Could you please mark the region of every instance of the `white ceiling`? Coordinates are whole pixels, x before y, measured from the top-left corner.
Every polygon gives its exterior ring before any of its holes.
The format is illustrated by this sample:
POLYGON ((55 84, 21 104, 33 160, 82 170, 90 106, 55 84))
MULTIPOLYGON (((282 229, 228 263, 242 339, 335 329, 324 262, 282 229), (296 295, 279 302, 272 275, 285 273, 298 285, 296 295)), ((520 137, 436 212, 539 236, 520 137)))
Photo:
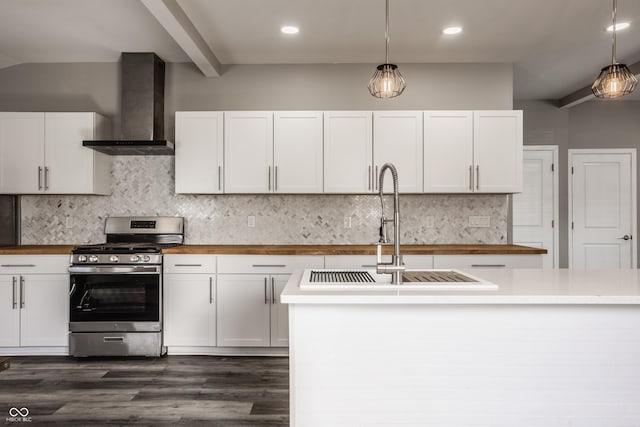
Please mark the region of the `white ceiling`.
MULTIPOLYGON (((603 30, 611 21, 611 0, 390 0, 390 61, 396 63, 514 62, 514 98, 519 99, 558 99, 591 83, 601 68, 610 62, 611 35, 603 30), (440 29, 453 24, 464 26, 464 32, 457 36, 443 36, 440 29)), ((380 64, 384 59, 384 0, 176 0, 216 58, 223 64, 364 63, 380 64), (302 29, 297 36, 283 36, 278 29, 285 24, 296 24, 302 29)), ((190 59, 145 6, 139 0, 0 0, 0 68, 22 63, 45 62, 116 62, 121 52, 154 51, 167 62, 186 62, 190 59)), ((631 21, 631 27, 618 34, 618 61, 630 64, 640 61, 640 0, 618 0, 618 21, 631 21)))

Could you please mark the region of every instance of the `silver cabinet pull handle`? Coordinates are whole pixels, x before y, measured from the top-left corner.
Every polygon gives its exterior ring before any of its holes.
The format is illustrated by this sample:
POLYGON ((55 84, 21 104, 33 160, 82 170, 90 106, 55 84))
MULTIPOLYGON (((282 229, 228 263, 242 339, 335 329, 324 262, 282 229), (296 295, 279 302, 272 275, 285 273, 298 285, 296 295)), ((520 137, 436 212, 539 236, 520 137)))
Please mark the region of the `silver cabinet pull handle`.
POLYGON ((278 268, 282 268, 286 267, 286 264, 252 264, 252 267, 257 268, 263 267, 278 268))
POLYGON ((213 288, 212 284, 213 278, 211 277, 209 277, 209 290, 210 304, 213 304, 213 288))
POLYGON ((175 267, 202 267, 202 264, 174 264, 175 267))
POLYGON ((12 297, 12 309, 16 309, 17 307, 17 278, 14 276, 13 275, 12 282, 12 292, 13 290, 12 297))
POLYGON ((264 280, 264 304, 268 304, 267 289, 267 277, 265 277, 264 280))
POLYGON ((506 264, 471 264, 471 267, 474 268, 482 267, 483 268, 502 268, 506 267, 506 264))
POLYGON ((274 279, 272 276, 271 281, 271 288, 272 304, 275 304, 275 292, 274 279))
POLYGON ((469 167, 469 190, 472 191, 473 189, 473 167, 471 164, 469 167))
POLYGON ((44 189, 46 192, 49 188, 48 181, 49 172, 49 168, 45 166, 44 171, 44 189))
POLYGON ((221 188, 221 166, 218 166, 218 189, 220 192, 221 188))
POLYGON ((108 343, 123 343, 124 341, 124 337, 103 337, 103 342, 108 343))
POLYGON ((38 190, 42 190, 42 167, 40 166, 38 166, 38 190))
POLYGON ((372 168, 370 164, 368 167, 368 190, 372 191, 371 185, 372 187, 372 168))
POLYGON ((25 306, 25 281, 23 276, 20 276, 20 308, 24 308, 25 306))
POLYGON ((268 191, 271 191, 271 166, 268 166, 268 191))
POLYGON ((479 165, 477 165, 476 168, 476 190, 479 190, 479 165))
POLYGON ((278 166, 275 166, 274 179, 274 191, 278 191, 278 166))
POLYGON ((370 264, 362 264, 361 267, 364 268, 374 268, 378 266, 371 264, 370 264))
POLYGON ((374 190, 378 190, 379 184, 376 178, 377 178, 379 174, 378 170, 378 166, 376 165, 375 169, 374 182, 374 190))
POLYGON ((36 267, 36 265, 34 264, 2 264, 0 267, 6 267, 15 268, 13 267, 21 268, 32 267, 36 267))

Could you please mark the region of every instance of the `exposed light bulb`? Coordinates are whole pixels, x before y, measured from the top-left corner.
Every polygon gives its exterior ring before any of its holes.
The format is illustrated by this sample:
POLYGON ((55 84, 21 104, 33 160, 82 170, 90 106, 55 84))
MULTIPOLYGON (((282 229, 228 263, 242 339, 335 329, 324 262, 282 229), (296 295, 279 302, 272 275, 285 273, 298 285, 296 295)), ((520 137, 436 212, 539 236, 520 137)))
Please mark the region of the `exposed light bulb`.
POLYGON ((281 32, 285 34, 289 34, 290 35, 299 33, 299 28, 296 26, 284 26, 282 27, 281 28, 281 32))
POLYGON ((458 34, 462 32, 462 28, 458 26, 453 26, 445 28, 442 31, 443 34, 448 35, 453 35, 458 34))
MULTIPOLYGON (((620 23, 616 23, 615 27, 615 31, 620 31, 625 29, 629 27, 631 23, 627 22, 622 22, 620 23)), ((612 25, 611 25, 606 28, 606 31, 611 32, 614 30, 614 26, 612 25)))

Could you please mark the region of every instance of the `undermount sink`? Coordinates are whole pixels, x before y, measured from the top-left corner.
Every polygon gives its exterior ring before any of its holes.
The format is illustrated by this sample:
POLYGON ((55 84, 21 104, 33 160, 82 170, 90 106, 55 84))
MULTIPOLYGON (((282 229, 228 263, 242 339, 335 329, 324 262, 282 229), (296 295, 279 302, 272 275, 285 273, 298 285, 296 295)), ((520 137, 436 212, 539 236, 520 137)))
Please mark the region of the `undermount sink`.
POLYGON ((390 274, 379 274, 372 270, 321 270, 309 269, 304 271, 300 285, 300 289, 315 290, 494 290, 499 287, 495 284, 456 270, 446 269, 420 270, 408 270, 403 273, 403 284, 392 284, 390 274))

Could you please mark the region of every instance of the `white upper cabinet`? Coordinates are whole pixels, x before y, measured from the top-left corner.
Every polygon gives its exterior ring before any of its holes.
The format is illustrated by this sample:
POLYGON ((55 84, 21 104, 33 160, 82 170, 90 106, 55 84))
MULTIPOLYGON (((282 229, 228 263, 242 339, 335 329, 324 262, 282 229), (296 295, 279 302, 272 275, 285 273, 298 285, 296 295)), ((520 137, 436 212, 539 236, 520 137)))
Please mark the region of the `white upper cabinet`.
POLYGON ((365 193, 373 191, 373 187, 372 120, 372 111, 332 111, 324 113, 324 193, 365 193))
POLYGON ((210 194, 219 194, 223 192, 223 131, 224 127, 223 112, 176 112, 175 130, 176 134, 175 147, 175 193, 210 194))
MULTIPOLYGON (((375 111, 373 115, 373 156, 375 168, 375 189, 377 190, 379 169, 386 163, 393 163, 398 171, 400 192, 409 193, 421 193, 423 189, 423 113, 419 111, 375 111)), ((392 192, 392 186, 391 174, 385 177, 385 192, 392 192)))
POLYGON ((474 141, 475 191, 490 193, 512 193, 522 191, 523 146, 522 111, 518 110, 500 110, 496 111, 474 111, 474 141))
POLYGON ((273 187, 273 112, 225 112, 224 148, 225 166, 224 176, 225 182, 224 189, 226 193, 264 193, 271 192, 273 187))
POLYGON ((428 193, 450 193, 469 192, 473 191, 473 111, 425 111, 424 116, 424 191, 428 193))
POLYGON ((106 138, 110 132, 107 120, 98 114, 85 112, 77 113, 0 113, 0 193, 9 194, 110 194, 111 158, 106 155, 82 146, 83 140, 106 138))
POLYGON ((297 112, 274 112, 274 147, 273 151, 274 159, 273 163, 274 179, 273 191, 280 193, 323 193, 323 117, 322 112, 312 111, 299 111, 297 112))
POLYGON ((521 191, 522 181, 522 111, 499 110, 497 111, 425 111, 424 116, 424 192, 429 193, 512 193, 521 191))

